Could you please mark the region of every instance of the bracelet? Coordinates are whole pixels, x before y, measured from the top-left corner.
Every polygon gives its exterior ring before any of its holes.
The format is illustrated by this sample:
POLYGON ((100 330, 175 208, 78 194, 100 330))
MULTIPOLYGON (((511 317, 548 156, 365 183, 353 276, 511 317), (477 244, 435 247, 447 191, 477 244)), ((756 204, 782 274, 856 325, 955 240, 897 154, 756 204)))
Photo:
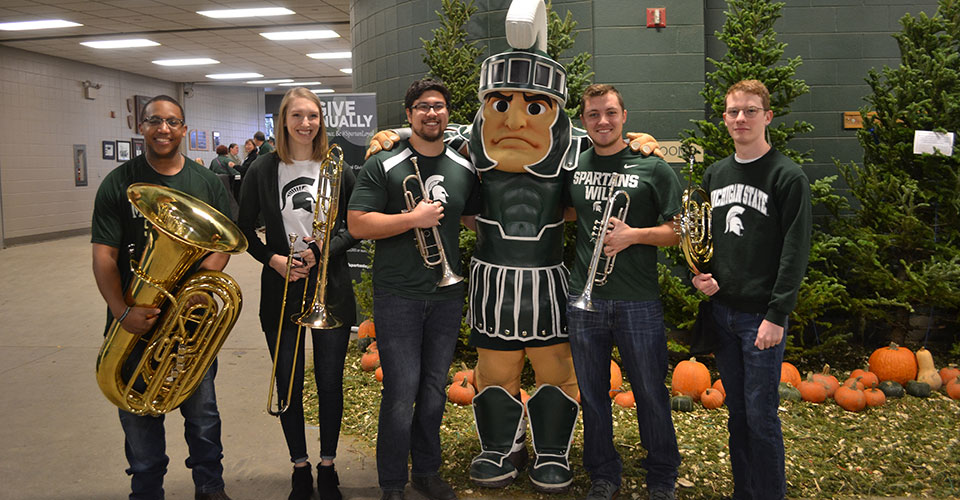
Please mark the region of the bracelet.
POLYGON ((132 307, 133 306, 127 306, 127 307, 123 314, 119 317, 117 321, 122 324, 122 321, 126 318, 130 311, 132 307))

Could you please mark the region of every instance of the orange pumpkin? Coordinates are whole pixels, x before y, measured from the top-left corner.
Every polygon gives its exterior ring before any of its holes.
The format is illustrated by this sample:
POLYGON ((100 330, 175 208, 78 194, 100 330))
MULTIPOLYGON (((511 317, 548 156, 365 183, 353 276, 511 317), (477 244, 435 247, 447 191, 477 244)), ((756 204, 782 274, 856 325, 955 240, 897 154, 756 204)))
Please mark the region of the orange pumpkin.
POLYGON ((358 338, 376 338, 374 324, 372 320, 368 319, 362 322, 358 327, 358 338))
POLYGON ((862 381, 860 377, 850 377, 844 382, 842 386, 845 387, 851 388, 862 391, 866 388, 862 381))
POLYGON ((361 358, 361 368, 365 371, 373 371, 377 369, 380 365, 379 354, 377 351, 372 351, 364 354, 361 358))
POLYGON ((788 362, 782 362, 780 381, 789 383, 798 389, 802 379, 798 369, 795 366, 788 362))
POLYGON ((866 405, 870 408, 883 405, 886 401, 886 397, 882 390, 874 387, 863 391, 865 399, 866 405))
POLYGON ((723 386, 722 380, 718 378, 714 383, 713 382, 712 388, 722 393, 725 399, 726 395, 725 390, 723 386))
POLYGON ((382 366, 376 368, 375 373, 376 380, 380 382, 383 382, 383 371, 382 366))
POLYGON ((671 391, 673 395, 685 395, 690 397, 695 401, 699 400, 700 394, 712 385, 709 372, 705 365, 697 361, 693 356, 690 360, 679 362, 674 369, 671 380, 671 391))
POLYGON ((474 387, 468 383, 467 379, 461 379, 460 383, 451 384, 447 393, 449 400, 455 404, 463 406, 467 406, 472 404, 472 400, 476 393, 474 387))
POLYGON ((635 408, 635 400, 634 395, 632 391, 618 392, 614 398, 614 402, 618 405, 624 408, 635 408))
POLYGON ((859 377, 864 386, 868 388, 876 387, 880 382, 876 374, 866 370, 862 369, 855 369, 850 373, 850 378, 855 378, 859 377))
POLYGON ((892 380, 904 385, 909 381, 916 378, 918 367, 914 353, 908 349, 892 343, 887 347, 879 348, 872 353, 868 361, 869 371, 875 373, 880 381, 892 380))
POLYGON ((720 391, 712 388, 708 388, 701 393, 700 400, 703 406, 708 409, 716 409, 723 405, 725 397, 720 391))
POLYGON ((956 377, 951 380, 946 386, 946 392, 949 397, 955 400, 960 400, 960 377, 956 377))
POLYGON ((611 360, 610 371, 610 390, 609 394, 612 399, 620 392, 623 381, 622 372, 618 364, 613 360, 611 360))
POLYGON ((473 385, 476 390, 475 371, 472 369, 468 369, 465 364, 462 364, 463 369, 456 372, 453 377, 453 383, 459 383, 461 379, 466 379, 469 384, 473 385))
POLYGON ((848 411, 855 412, 863 410, 866 405, 866 399, 863 391, 858 390, 845 386, 841 386, 836 392, 834 396, 835 401, 843 408, 848 411))
POLYGON ((939 374, 942 382, 942 386, 945 387, 954 379, 960 376, 960 368, 958 368, 956 364, 949 364, 948 366, 944 367, 939 370, 939 374))
POLYGON ((378 348, 377 343, 378 342, 374 341, 367 346, 366 351, 369 352, 378 352, 378 348))
POLYGON ((830 374, 830 366, 826 363, 821 373, 817 374, 813 374, 813 381, 821 384, 825 386, 827 390, 827 397, 833 397, 840 384, 837 378, 830 374))
POLYGON ((827 399, 827 387, 815 381, 814 380, 814 374, 812 373, 808 373, 807 380, 801 382, 798 388, 801 394, 801 398, 805 401, 816 403, 821 403, 827 399))

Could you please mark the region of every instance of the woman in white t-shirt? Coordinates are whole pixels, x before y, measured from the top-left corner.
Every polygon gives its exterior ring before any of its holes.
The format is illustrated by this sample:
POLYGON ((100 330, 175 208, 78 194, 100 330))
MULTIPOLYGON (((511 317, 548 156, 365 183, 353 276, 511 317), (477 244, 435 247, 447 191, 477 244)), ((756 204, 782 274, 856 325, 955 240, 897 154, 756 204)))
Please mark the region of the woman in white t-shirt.
MULTIPOLYGON (((350 330, 356 319, 355 304, 345 252, 357 243, 346 230, 346 206, 355 181, 351 167, 344 165, 339 181, 337 212, 329 242, 313 242, 314 211, 317 204, 319 177, 327 149, 327 139, 319 98, 302 86, 287 92, 281 103, 277 125, 277 150, 260 156, 245 174, 242 184, 238 224, 249 240, 248 252, 264 265, 261 276, 260 320, 272 356, 280 332, 276 377, 280 405, 290 404, 280 417, 291 460, 294 464, 290 500, 311 499, 313 483, 306 445, 302 399, 304 368, 304 335, 297 336, 298 325, 290 319, 301 315, 305 284, 307 288, 305 308, 310 308, 318 280, 317 273, 325 244, 330 247, 327 267, 326 310, 342 324, 334 329, 303 329, 312 332, 314 367, 318 390, 320 446, 317 485, 321 500, 341 500, 334 463, 343 409, 342 374, 350 330), (297 234, 281 328, 281 311, 291 234, 297 234), (257 235, 257 219, 261 216, 265 229, 265 243, 257 235), (292 395, 287 399, 291 370, 294 374, 292 395), (296 369, 292 369, 296 351, 296 369)), ((326 191, 320 199, 331 199, 333 194, 326 191)), ((324 221, 327 214, 322 208, 319 218, 324 221)), ((274 411, 279 405, 270 401, 274 411)))

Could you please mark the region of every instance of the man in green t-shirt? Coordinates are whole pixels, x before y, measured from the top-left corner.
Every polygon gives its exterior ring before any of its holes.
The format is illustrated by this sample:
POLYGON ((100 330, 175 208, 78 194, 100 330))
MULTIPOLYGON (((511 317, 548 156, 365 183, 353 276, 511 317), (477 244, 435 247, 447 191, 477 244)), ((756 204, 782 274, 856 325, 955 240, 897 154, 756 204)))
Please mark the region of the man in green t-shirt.
POLYGON ((778 411, 778 388, 784 351, 788 316, 794 307, 808 261, 812 220, 809 182, 799 166, 767 143, 765 132, 773 117, 768 89, 759 80, 744 80, 733 85, 727 92, 724 122, 734 142, 736 153, 709 166, 704 174, 703 185, 712 206, 712 227, 713 257, 710 263, 711 273, 696 274, 692 281, 696 288, 711 297, 712 316, 719 346, 714 352, 724 387, 729 415, 729 444, 734 482, 733 498, 783 499, 786 491, 784 447, 778 411))
POLYGON ((473 216, 479 212, 479 179, 471 163, 443 143, 443 133, 448 121, 449 90, 435 79, 414 81, 406 93, 405 108, 413 133, 409 139, 400 141, 394 149, 372 156, 362 167, 348 206, 348 230, 355 238, 377 240, 373 264, 374 318, 384 382, 380 407, 377 447, 377 469, 383 500, 400 500, 408 477, 407 460, 412 457, 412 486, 432 500, 448 500, 458 498, 450 486, 437 474, 442 460, 439 433, 446 397, 444 390, 458 337, 465 294, 461 265, 458 242, 461 218, 468 227, 474 227, 473 216), (426 266, 421 250, 441 255, 451 272, 444 272, 442 264, 426 266), (426 242, 438 242, 442 245, 419 248, 414 231, 420 232, 426 242), (404 190, 419 200, 413 208, 406 205, 404 190))
POLYGON ((268 142, 266 140, 265 134, 261 131, 257 131, 254 135, 254 142, 258 149, 258 156, 266 154, 275 150, 274 146, 268 142))
MULTIPOLYGON (((145 142, 145 153, 122 164, 105 177, 97 191, 92 219, 93 271, 98 288, 108 306, 107 329, 116 317, 124 330, 134 334, 144 334, 151 331, 158 319, 161 309, 127 304, 124 291, 132 281, 131 259, 140 260, 147 242, 149 222, 127 201, 126 190, 133 183, 144 182, 171 187, 201 199, 223 213, 229 212, 228 193, 215 174, 180 154, 180 144, 187 131, 182 107, 174 98, 162 95, 152 98, 144 107, 144 118, 140 126, 145 142)), ((214 380, 217 365, 215 360, 194 394, 178 407, 186 423, 185 438, 191 451, 186 466, 192 469, 197 499, 214 500, 230 499, 224 492, 222 459, 221 426, 214 390, 214 380)), ((131 478, 131 498, 163 498, 163 479, 169 460, 165 453, 164 417, 139 416, 120 409, 119 416, 125 435, 125 447, 131 478)), ((199 268, 220 271, 226 266, 229 256, 223 253, 212 253, 199 263, 199 268)))
POLYGON ((583 463, 592 480, 587 500, 611 500, 621 485, 622 462, 614 446, 609 390, 612 346, 616 343, 636 400, 637 416, 642 443, 648 454, 641 465, 647 470, 646 481, 651 500, 672 499, 680 458, 670 412, 669 395, 663 383, 667 370, 667 345, 658 285, 657 248, 678 243, 672 220, 681 210, 679 180, 663 159, 633 153, 622 137, 627 114, 620 93, 611 85, 593 84, 584 91, 581 120, 594 146, 580 155, 580 160, 569 185, 570 200, 577 213, 576 258, 570 279, 570 301, 566 307, 570 336, 570 345, 580 390, 584 427, 583 463), (603 284, 593 282, 612 260, 614 266, 603 284), (604 215, 610 214, 604 239, 598 241, 604 215), (598 272, 589 275, 593 263, 598 272), (629 206, 620 213, 628 200, 629 206))

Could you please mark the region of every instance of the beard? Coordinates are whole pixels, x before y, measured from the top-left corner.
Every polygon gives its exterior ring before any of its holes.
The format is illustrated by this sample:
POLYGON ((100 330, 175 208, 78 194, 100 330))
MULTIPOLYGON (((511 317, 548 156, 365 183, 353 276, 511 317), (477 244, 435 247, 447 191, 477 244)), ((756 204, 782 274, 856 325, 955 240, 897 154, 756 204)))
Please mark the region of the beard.
POLYGON ((430 133, 426 132, 421 128, 413 128, 413 133, 422 139, 428 142, 435 142, 441 140, 443 136, 444 129, 440 129, 435 133, 430 133))

